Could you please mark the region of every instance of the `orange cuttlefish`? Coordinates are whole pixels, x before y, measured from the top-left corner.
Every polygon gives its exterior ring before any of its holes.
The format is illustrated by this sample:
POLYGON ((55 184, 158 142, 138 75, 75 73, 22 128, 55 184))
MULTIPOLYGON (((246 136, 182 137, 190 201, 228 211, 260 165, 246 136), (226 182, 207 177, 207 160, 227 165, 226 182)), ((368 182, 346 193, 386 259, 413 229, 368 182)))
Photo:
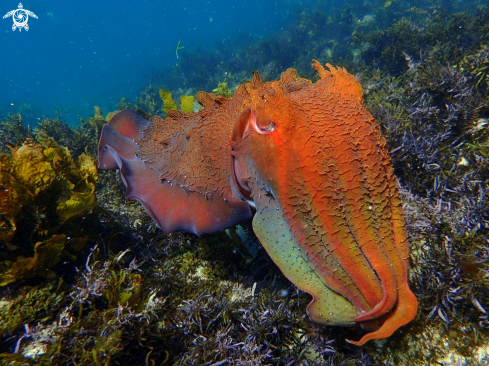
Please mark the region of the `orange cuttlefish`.
POLYGON ((126 197, 140 202, 164 232, 185 231, 200 235, 225 229, 253 217, 253 229, 269 255, 289 280, 314 297, 306 309, 312 321, 328 325, 361 325, 371 331, 352 344, 361 345, 370 340, 388 337, 397 329, 415 318, 418 302, 408 286, 408 245, 401 202, 391 160, 379 127, 363 104, 363 92, 358 80, 343 69, 328 65, 329 72, 315 59, 312 64, 321 78, 316 83, 297 77, 294 68, 283 72, 279 81, 263 83, 256 71, 250 81, 244 82, 230 99, 200 91, 195 98, 204 108, 192 115, 170 109, 165 120, 155 116, 148 121, 130 109, 117 112, 103 128, 99 146, 99 167, 103 169, 119 169, 127 188, 126 197))

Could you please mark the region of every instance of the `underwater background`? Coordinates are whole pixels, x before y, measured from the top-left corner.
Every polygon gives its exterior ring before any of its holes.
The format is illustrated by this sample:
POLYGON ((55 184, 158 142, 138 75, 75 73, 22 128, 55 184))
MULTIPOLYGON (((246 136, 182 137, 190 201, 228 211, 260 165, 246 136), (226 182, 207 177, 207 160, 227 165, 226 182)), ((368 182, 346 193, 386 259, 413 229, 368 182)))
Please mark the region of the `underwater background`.
MULTIPOLYGON (((1 20, 0 116, 0 363, 12 365, 40 364, 118 365, 489 365, 489 199, 489 7, 486 1, 264 1, 241 2, 212 1, 160 2, 29 1, 21 4, 39 18, 29 17, 29 30, 12 30, 12 16, 1 20), (193 97, 201 90, 229 97, 256 69, 264 81, 276 80, 289 67, 297 68, 299 76, 315 81, 319 78, 310 63, 314 59, 347 69, 361 81, 367 108, 378 121, 387 142, 400 184, 411 251, 410 285, 419 302, 417 318, 387 338, 356 347, 344 341, 359 336, 360 328, 331 328, 312 323, 305 313, 311 296, 298 290, 281 273, 254 237, 249 223, 203 238, 183 233, 163 234, 138 203, 124 199, 125 186, 116 172, 96 170, 96 151, 101 128, 115 111, 131 107, 147 118, 177 108, 189 113, 200 108, 193 97)), ((1 1, 1 15, 19 7, 18 3, 1 1)))

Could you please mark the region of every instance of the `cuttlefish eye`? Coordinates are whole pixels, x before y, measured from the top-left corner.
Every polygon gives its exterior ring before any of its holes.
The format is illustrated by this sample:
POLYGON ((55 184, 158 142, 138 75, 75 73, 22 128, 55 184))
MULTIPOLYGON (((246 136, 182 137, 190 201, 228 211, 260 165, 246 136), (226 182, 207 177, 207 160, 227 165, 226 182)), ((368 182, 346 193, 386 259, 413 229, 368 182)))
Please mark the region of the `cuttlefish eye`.
POLYGON ((232 136, 232 140, 235 141, 239 136, 242 140, 250 133, 252 128, 260 134, 266 134, 270 133, 275 130, 276 124, 271 120, 267 117, 259 114, 257 112, 250 109, 246 109, 239 117, 234 125, 232 136))
POLYGON ((259 115, 257 112, 253 111, 252 113, 251 111, 251 117, 250 121, 252 126, 255 130, 257 132, 261 134, 266 134, 270 133, 275 130, 276 126, 276 124, 271 120, 268 117, 259 115))

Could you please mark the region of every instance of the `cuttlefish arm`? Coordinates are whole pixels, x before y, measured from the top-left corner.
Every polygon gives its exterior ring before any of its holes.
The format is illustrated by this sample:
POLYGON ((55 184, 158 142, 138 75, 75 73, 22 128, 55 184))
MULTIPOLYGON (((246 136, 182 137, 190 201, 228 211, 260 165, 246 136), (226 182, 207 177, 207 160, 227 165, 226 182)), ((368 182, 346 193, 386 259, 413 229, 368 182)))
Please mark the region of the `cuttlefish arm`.
POLYGON ((353 344, 361 345, 372 339, 385 338, 415 317, 418 302, 408 287, 408 247, 397 183, 390 158, 378 125, 363 105, 362 90, 357 80, 342 69, 331 68, 327 72, 316 60, 313 64, 321 78, 316 84, 298 77, 292 68, 283 73, 279 81, 263 83, 256 72, 252 80, 241 85, 231 99, 200 92, 196 98, 205 107, 197 113, 187 115, 177 111, 169 111, 166 121, 154 116, 149 122, 132 111, 119 111, 103 129, 99 147, 99 167, 106 169, 119 169, 127 188, 126 197, 140 201, 152 217, 165 232, 183 230, 199 235, 224 229, 252 217, 254 231, 274 262, 295 285, 314 296, 307 310, 312 320, 327 325, 348 325, 359 324, 368 329, 378 328, 353 344))

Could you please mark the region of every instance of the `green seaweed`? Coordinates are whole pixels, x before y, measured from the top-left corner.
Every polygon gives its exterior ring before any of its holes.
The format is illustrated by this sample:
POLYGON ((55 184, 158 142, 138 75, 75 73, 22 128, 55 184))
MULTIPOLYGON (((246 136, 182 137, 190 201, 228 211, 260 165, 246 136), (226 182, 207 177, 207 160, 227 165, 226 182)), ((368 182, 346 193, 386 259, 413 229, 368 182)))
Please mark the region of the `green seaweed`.
POLYGON ((57 283, 47 283, 42 286, 24 286, 16 289, 15 296, 6 296, 0 303, 0 337, 14 334, 22 327, 26 324, 37 322, 45 323, 49 321, 53 320, 53 316, 65 300, 65 291, 61 290, 62 280, 57 283))
POLYGON ((161 88, 159 91, 159 95, 163 103, 163 107, 162 110, 166 113, 170 110, 177 110, 178 108, 176 102, 173 100, 171 91, 163 91, 161 88))
POLYGON ((193 112, 194 102, 194 96, 189 96, 181 95, 180 98, 180 110, 181 110, 186 113, 191 113, 193 112))
POLYGON ((224 97, 228 98, 232 96, 232 92, 228 87, 228 83, 225 81, 218 83, 218 87, 212 90, 215 93, 223 97, 224 97))

